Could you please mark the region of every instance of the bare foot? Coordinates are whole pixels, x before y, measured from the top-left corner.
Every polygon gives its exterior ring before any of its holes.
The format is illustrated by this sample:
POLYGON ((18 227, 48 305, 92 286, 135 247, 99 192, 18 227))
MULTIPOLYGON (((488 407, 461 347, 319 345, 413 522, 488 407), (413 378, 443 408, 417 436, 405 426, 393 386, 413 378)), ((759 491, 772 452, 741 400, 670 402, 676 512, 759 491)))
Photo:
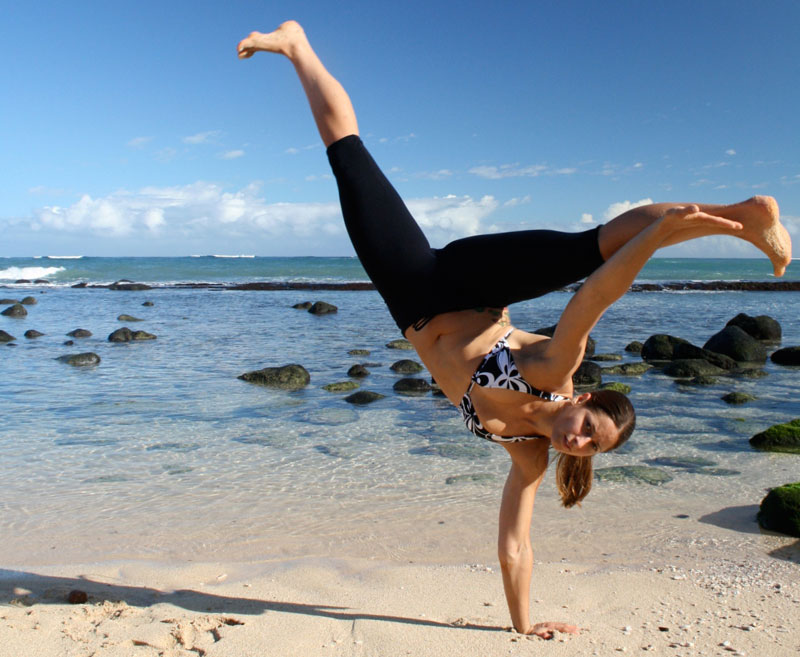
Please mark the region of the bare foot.
POLYGON ((727 207, 725 212, 719 214, 725 217, 742 223, 744 229, 737 235, 752 243, 767 255, 772 262, 775 276, 779 277, 783 275, 787 266, 791 261, 792 250, 790 237, 784 226, 780 223, 778 205, 774 198, 767 196, 755 196, 741 203, 727 207))
POLYGON ((296 21, 288 21, 283 23, 273 32, 266 34, 258 32, 253 32, 239 43, 237 47, 238 57, 242 59, 249 58, 256 52, 262 51, 283 54, 291 59, 294 49, 300 44, 306 41, 306 36, 301 26, 296 21))

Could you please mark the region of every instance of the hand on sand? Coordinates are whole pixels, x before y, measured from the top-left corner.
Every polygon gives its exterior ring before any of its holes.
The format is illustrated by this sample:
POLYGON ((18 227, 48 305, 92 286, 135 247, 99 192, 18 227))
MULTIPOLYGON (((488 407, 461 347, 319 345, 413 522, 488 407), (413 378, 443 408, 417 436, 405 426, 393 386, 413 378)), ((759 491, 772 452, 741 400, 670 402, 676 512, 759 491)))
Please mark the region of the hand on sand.
POLYGON ((687 228, 704 228, 713 227, 738 231, 742 230, 743 224, 737 221, 709 214, 701 211, 697 205, 688 205, 683 207, 673 208, 667 211, 661 218, 661 223, 671 231, 675 231, 687 228))
POLYGON ((578 635, 580 631, 578 627, 566 623, 556 622, 542 622, 531 627, 525 634, 539 636, 537 637, 548 640, 553 638, 556 632, 560 632, 568 634, 578 635))

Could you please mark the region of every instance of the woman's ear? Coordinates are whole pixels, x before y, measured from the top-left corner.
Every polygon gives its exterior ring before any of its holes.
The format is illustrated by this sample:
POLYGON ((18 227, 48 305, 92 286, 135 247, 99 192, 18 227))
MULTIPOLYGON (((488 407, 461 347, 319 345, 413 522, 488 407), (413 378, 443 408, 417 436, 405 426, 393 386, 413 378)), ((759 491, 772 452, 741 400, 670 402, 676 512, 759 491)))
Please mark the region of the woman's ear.
POLYGON ((573 403, 578 404, 582 404, 587 402, 592 397, 592 393, 586 392, 573 399, 573 403))

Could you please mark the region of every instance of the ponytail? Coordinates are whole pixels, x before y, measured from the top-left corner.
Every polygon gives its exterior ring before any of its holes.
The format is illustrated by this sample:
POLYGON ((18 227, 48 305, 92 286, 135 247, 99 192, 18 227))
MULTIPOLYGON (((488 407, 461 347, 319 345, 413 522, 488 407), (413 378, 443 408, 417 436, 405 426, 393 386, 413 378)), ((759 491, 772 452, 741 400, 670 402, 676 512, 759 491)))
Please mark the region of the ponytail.
POLYGON ((580 506, 580 502, 587 496, 591 489, 593 476, 592 457, 582 457, 559 453, 556 465, 556 485, 560 495, 563 507, 570 508, 576 504, 580 506))

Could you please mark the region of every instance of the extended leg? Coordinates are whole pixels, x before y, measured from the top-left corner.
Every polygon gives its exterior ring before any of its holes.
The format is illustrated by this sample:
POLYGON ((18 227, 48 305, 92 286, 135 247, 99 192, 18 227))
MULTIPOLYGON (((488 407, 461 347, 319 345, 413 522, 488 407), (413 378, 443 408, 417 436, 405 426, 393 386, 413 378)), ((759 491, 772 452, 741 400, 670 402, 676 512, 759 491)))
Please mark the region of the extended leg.
MULTIPOLYGON (((791 260, 791 241, 788 233, 780 222, 778 205, 772 197, 757 196, 740 203, 731 205, 696 204, 702 212, 736 221, 744 227, 739 231, 716 227, 683 230, 674 235, 662 246, 667 246, 700 237, 722 234, 738 237, 752 243, 769 257, 772 262, 776 276, 781 276, 791 260)), ((660 203, 638 207, 624 213, 600 228, 599 242, 601 252, 606 260, 642 230, 658 219, 671 208, 682 207, 689 204, 660 203)))

